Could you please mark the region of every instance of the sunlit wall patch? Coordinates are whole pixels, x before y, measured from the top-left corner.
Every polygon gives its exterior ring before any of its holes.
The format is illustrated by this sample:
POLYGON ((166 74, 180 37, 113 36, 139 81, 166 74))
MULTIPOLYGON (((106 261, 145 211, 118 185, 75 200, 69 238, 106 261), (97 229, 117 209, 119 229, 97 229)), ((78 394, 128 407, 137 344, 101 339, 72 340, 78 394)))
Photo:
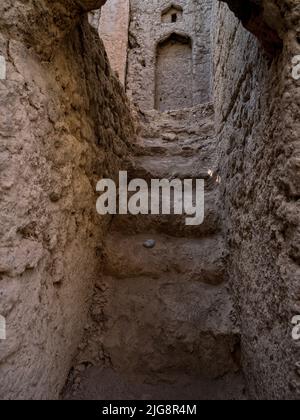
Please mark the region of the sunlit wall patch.
POLYGON ((294 80, 299 80, 300 78, 300 55, 297 55, 292 58, 292 76, 294 80))
POLYGON ((0 55, 0 80, 5 80, 6 78, 6 60, 4 56, 0 55))
POLYGON ((292 325, 293 323, 294 327, 292 331, 292 337, 294 341, 299 341, 300 339, 300 315, 295 315, 292 320, 292 325))
POLYGON ((0 340, 5 340, 6 338, 6 321, 4 317, 0 315, 0 340))

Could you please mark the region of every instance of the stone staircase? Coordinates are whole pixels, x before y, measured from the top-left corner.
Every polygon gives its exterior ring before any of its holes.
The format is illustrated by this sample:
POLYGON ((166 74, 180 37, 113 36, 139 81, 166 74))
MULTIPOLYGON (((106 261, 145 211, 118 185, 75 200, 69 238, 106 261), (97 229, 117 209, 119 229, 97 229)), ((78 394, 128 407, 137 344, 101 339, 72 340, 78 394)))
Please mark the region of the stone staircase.
POLYGON ((146 215, 132 216, 115 216, 105 246, 103 256, 103 278, 97 284, 86 341, 83 345, 79 365, 103 364, 141 383, 160 384, 176 384, 180 378, 186 377, 195 380, 202 378, 213 381, 226 375, 235 375, 240 369, 239 334, 235 326, 235 316, 226 283, 226 249, 222 237, 218 195, 219 185, 215 171, 217 159, 213 123, 214 113, 211 104, 192 109, 162 114, 153 111, 143 114, 143 123, 139 141, 136 145, 136 156, 129 172, 131 178, 169 178, 205 178, 205 220, 201 226, 185 226, 185 215, 157 216, 146 215), (147 240, 155 240, 155 246, 150 248, 144 246, 147 240))

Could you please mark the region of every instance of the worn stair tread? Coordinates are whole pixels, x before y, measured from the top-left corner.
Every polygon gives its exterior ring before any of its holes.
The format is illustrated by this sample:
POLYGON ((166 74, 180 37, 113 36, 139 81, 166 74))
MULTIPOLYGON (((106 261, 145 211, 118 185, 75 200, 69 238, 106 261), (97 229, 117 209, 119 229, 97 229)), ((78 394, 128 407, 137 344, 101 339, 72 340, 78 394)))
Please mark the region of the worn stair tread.
POLYGON ((180 144, 178 141, 174 142, 169 142, 160 138, 158 139, 142 139, 140 143, 140 147, 139 154, 142 155, 147 155, 156 156, 154 155, 177 156, 191 157, 199 151, 199 145, 187 144, 180 144))
POLYGON ((203 135, 210 135, 214 133, 214 110, 212 104, 204 104, 196 107, 174 111, 170 111, 162 113, 155 110, 144 111, 143 119, 145 124, 142 124, 143 132, 148 134, 149 136, 156 135, 156 133, 165 134, 172 133, 194 135, 192 134, 203 135))
MULTIPOLYGON (((170 274, 159 279, 152 279, 145 275, 127 277, 126 280, 104 276, 102 281, 105 286, 105 296, 109 303, 104 310, 107 316, 107 326, 113 327, 115 316, 126 317, 126 314, 143 314, 142 318, 132 318, 134 324, 142 329, 144 325, 158 324, 166 331, 174 332, 174 323, 177 324, 177 339, 180 341, 184 332, 187 325, 201 333, 210 332, 213 336, 239 333, 235 322, 233 305, 227 284, 212 285, 198 282, 194 280, 188 281, 182 280, 178 277, 170 274)), ((165 340, 172 340, 168 335, 165 340)))
POLYGON ((175 275, 179 278, 211 284, 221 284, 224 280, 225 262, 226 254, 224 251, 225 247, 221 237, 215 236, 201 239, 177 238, 159 234, 140 234, 132 236, 116 234, 112 234, 107 237, 104 253, 105 257, 104 270, 105 274, 119 278, 123 278, 145 276, 156 278, 164 277, 169 274, 175 275), (149 239, 155 240, 156 244, 153 249, 147 249, 142 245, 149 239))
MULTIPOLYGON (((187 216, 186 214, 178 215, 162 215, 164 214, 154 215, 149 214, 147 215, 130 215, 119 215, 114 218, 111 228, 111 232, 118 232, 131 235, 139 233, 153 233, 158 232, 172 236, 179 237, 183 237, 198 238, 215 234, 221 231, 221 224, 218 195, 219 193, 217 189, 213 191, 208 191, 205 193, 204 206, 204 219, 203 224, 191 226, 187 225, 186 220, 187 216)), ((172 208, 174 200, 171 199, 171 208, 172 208)), ((149 192, 149 204, 151 201, 151 197, 149 192)))
POLYGON ((207 158, 207 162, 205 159, 200 160, 199 156, 190 157, 174 156, 153 156, 139 156, 135 161, 135 165, 130 174, 131 178, 138 177, 146 180, 153 179, 172 179, 176 178, 181 179, 203 179, 209 181, 210 177, 209 172, 215 170, 215 162, 211 159, 207 158))
POLYGON ((102 279, 104 292, 102 296, 104 303, 100 312, 96 309, 91 315, 93 320, 96 324, 104 321, 105 335, 103 339, 103 346, 104 352, 110 355, 111 362, 118 370, 142 375, 146 378, 159 381, 166 380, 175 374, 184 373, 188 375, 201 374, 214 378, 239 369, 239 332, 235 324, 234 309, 226 285, 214 286, 193 281, 181 281, 175 276, 157 280, 153 280, 147 276, 127 278, 123 280, 109 277, 102 279))
POLYGON ((76 380, 81 384, 75 388, 70 387, 64 397, 65 400, 94 400, 98 401, 115 400, 126 400, 173 401, 188 401, 223 400, 247 400, 244 378, 241 374, 228 374, 221 378, 213 379, 208 379, 204 377, 187 378, 183 375, 174 377, 172 383, 152 384, 148 384, 135 380, 131 380, 126 376, 116 372, 112 368, 90 367, 79 375, 80 380, 76 380))
POLYGON ((195 157, 195 155, 201 156, 201 154, 209 153, 212 147, 211 143, 215 142, 215 138, 206 138, 202 139, 197 136, 188 136, 181 138, 177 136, 173 141, 168 140, 163 135, 159 138, 143 138, 139 140, 138 144, 137 155, 140 156, 146 155, 151 156, 179 156, 188 158, 195 157))

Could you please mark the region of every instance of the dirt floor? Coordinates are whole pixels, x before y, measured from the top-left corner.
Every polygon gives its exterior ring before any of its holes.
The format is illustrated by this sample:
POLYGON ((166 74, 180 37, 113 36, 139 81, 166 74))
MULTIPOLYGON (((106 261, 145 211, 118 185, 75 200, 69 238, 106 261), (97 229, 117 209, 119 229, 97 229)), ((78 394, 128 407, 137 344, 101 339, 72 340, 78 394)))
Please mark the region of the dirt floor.
POLYGON ((231 374, 219 379, 197 379, 191 380, 191 378, 179 377, 176 382, 168 384, 164 383, 156 385, 148 384, 133 383, 111 369, 106 368, 102 369, 98 367, 91 367, 85 371, 75 385, 71 385, 67 388, 63 397, 64 400, 162 400, 160 401, 172 400, 247 400, 246 395, 244 381, 241 375, 237 374, 231 374))

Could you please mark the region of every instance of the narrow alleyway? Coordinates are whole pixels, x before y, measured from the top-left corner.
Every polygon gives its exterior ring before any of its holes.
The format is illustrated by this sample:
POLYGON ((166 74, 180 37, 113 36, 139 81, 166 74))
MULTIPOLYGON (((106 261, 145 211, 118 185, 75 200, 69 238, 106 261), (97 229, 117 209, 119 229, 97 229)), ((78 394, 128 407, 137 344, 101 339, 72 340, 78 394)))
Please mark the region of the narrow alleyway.
POLYGON ((157 216, 153 215, 115 216, 105 247, 104 266, 104 277, 97 285, 91 312, 90 323, 81 360, 73 378, 75 383, 70 395, 76 398, 138 398, 185 399, 239 399, 244 396, 240 362, 239 333, 234 323, 235 316, 225 279, 226 250, 222 235, 221 216, 219 212, 219 179, 216 173, 216 141, 214 135, 214 113, 212 104, 165 113, 151 111, 143 114, 142 129, 130 172, 131 178, 154 179, 190 179, 201 178, 206 180, 205 205, 205 222, 198 226, 185 226, 185 215, 157 216), (102 347, 103 354, 109 355, 109 361, 100 361, 99 366, 85 369, 97 361, 90 358, 102 347))
MULTIPOLYGON (((299 120, 300 94, 300 0, 175 0, 2 0, 0 8, 0 400, 249 400, 300 400, 300 170, 299 120), (118 203, 115 211, 99 212, 100 182, 109 180, 117 196, 117 179, 127 170, 128 181, 139 179, 150 187, 151 180, 206 182, 204 222, 194 226, 185 224, 190 214, 120 215, 118 203)), ((171 198, 173 208, 182 199, 171 198)), ((195 196, 191 190, 183 198, 195 196)))

